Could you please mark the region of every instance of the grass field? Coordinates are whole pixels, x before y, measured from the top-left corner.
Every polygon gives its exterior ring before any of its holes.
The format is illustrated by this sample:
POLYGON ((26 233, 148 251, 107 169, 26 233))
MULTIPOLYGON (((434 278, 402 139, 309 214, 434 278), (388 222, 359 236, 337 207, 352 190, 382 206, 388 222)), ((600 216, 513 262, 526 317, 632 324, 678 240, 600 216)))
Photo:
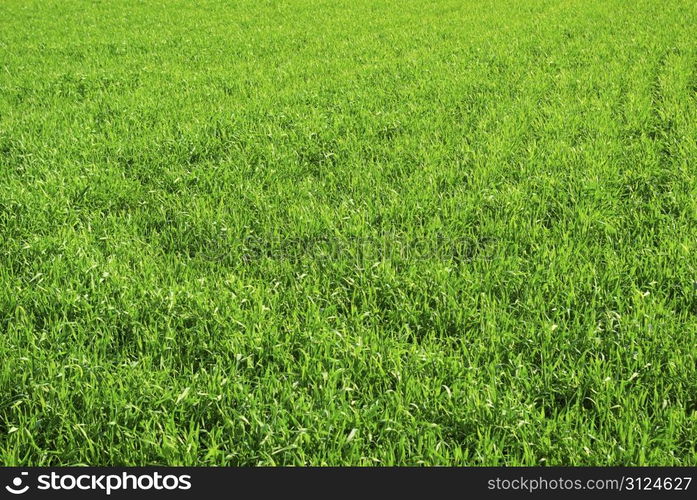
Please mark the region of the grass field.
POLYGON ((502 0, 54 1, 0 0, 0 464, 373 465, 697 465, 697 2, 686 0, 502 0))

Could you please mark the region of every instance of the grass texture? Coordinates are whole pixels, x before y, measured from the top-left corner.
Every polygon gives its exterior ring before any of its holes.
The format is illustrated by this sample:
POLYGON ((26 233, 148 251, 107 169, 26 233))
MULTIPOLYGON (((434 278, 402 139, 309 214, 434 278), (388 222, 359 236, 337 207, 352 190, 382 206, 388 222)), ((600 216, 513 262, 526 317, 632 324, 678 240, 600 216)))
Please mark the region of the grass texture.
POLYGON ((686 0, 254 0, 152 1, 0 0, 0 463, 7 465, 259 465, 696 465, 697 446, 697 2, 686 0))

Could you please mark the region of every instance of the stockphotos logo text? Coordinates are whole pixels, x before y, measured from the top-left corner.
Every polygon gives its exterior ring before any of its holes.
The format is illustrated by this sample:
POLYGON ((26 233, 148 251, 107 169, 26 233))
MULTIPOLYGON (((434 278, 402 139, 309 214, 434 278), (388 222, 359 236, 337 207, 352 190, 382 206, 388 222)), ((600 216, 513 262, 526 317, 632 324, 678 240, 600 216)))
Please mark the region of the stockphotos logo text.
MULTIPOLYGON (((191 475, 165 475, 155 472, 151 474, 132 474, 125 472, 118 474, 97 475, 91 474, 82 474, 78 475, 53 473, 38 476, 36 488, 41 491, 69 491, 74 490, 102 492, 109 496, 113 491, 129 490, 139 491, 156 490, 191 490, 191 475)), ((31 487, 25 482, 28 472, 22 472, 19 476, 15 477, 9 485, 4 488, 9 492, 17 496, 26 493, 31 487)))

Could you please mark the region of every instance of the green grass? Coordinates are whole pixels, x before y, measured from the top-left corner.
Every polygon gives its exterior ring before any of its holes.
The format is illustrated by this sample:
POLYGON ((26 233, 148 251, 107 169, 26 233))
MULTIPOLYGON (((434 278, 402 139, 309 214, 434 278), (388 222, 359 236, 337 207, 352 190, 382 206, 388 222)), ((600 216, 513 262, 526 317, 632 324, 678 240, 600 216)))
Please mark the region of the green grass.
POLYGON ((258 464, 697 465, 697 3, 689 0, 508 0, 48 1, 0 0, 0 463, 7 465, 129 464, 248 465, 258 464))

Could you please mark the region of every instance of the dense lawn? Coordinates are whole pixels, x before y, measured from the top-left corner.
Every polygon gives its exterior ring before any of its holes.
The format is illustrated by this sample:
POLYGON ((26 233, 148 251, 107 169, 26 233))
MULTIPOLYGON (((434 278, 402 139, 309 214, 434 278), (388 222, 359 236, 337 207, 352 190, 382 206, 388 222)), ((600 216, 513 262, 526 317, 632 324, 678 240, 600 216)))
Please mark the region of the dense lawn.
POLYGON ((686 0, 261 0, 152 1, 0 0, 0 463, 5 465, 80 464, 252 464, 696 465, 697 454, 697 2, 686 0))

